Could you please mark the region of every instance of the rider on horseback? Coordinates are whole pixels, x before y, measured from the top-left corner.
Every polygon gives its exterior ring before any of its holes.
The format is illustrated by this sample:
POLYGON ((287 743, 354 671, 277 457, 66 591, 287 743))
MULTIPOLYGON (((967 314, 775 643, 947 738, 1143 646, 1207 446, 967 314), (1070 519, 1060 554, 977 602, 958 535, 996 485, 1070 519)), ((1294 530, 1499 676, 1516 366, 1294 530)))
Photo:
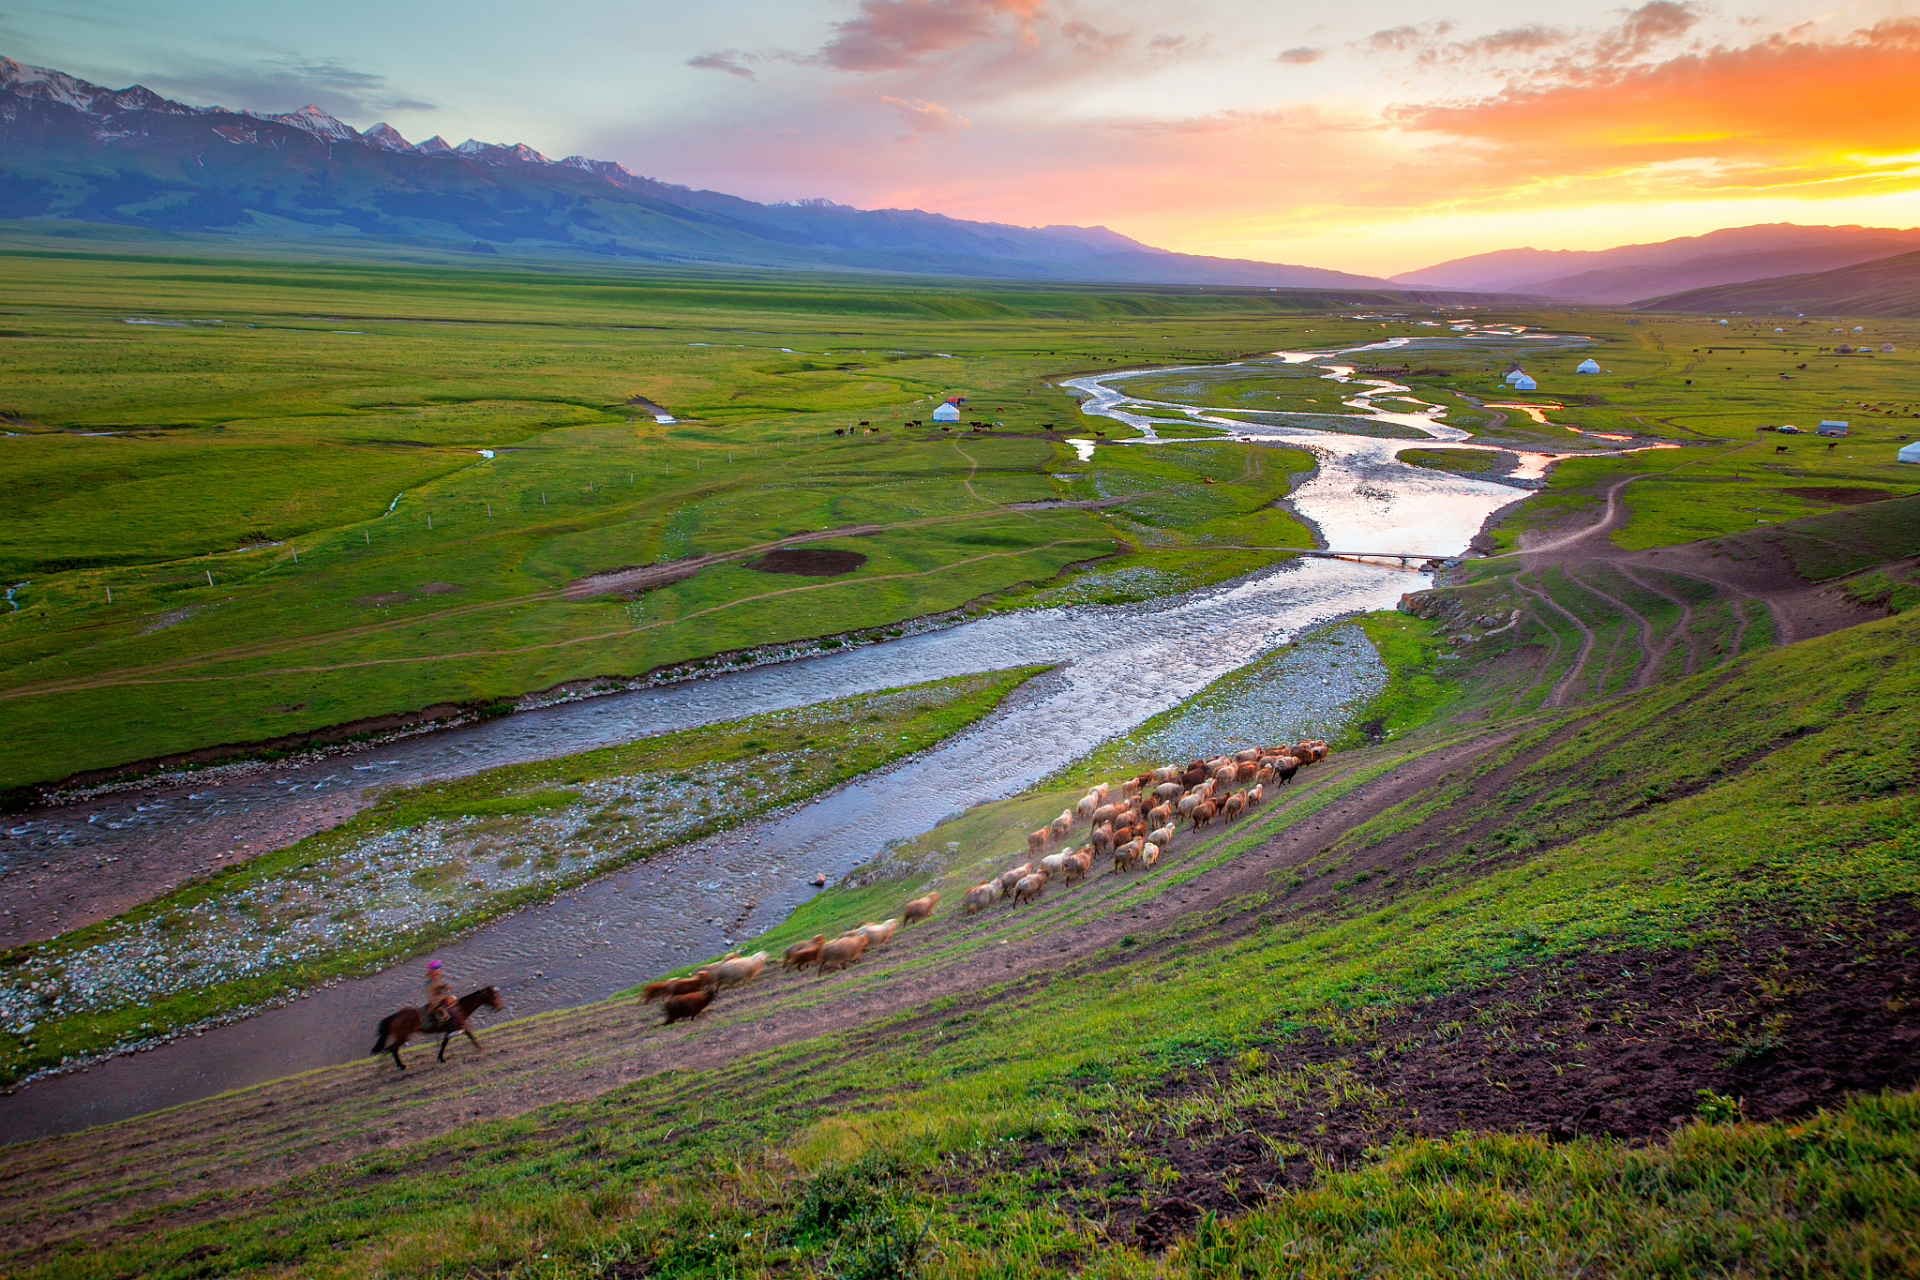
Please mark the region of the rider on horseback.
POLYGON ((437 959, 429 961, 427 968, 427 1000, 423 1011, 427 1026, 443 1026, 451 1021, 458 1002, 441 971, 441 962, 437 959))

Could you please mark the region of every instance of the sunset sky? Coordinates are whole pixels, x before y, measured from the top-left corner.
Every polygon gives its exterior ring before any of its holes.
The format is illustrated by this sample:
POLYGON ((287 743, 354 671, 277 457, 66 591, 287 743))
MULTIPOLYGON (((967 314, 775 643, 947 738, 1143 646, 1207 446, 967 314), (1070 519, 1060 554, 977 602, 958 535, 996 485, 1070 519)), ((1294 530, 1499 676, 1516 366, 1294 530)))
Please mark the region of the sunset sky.
POLYGON ((1626 7, 1592 3, 1255 3, 1233 0, 711 0, 701 3, 587 1, 262 5, 255 0, 37 0, 0 10, 0 54, 119 87, 136 82, 185 101, 279 111, 315 102, 358 127, 384 118, 414 141, 436 133, 612 159, 650 176, 769 201, 818 196, 862 207, 914 207, 1002 222, 1102 224, 1167 249, 1385 273, 1501 247, 1597 248, 1765 221, 1920 225, 1920 0, 1825 4, 1662 0, 1626 7))

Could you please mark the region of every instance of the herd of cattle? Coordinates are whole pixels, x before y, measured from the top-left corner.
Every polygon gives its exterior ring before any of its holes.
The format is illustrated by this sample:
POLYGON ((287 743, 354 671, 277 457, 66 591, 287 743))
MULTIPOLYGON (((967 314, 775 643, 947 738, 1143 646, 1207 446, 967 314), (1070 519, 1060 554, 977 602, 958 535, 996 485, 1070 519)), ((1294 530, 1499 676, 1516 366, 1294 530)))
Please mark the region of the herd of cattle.
MULTIPOLYGON (((1323 740, 1306 740, 1290 746, 1251 748, 1212 759, 1159 768, 1121 782, 1117 799, 1108 783, 1096 784, 1075 806, 1027 836, 1027 860, 968 890, 961 902, 968 916, 1010 897, 1015 905, 1037 900, 1052 880, 1070 885, 1089 874, 1097 857, 1109 856, 1113 873, 1152 867, 1172 842, 1183 819, 1194 832, 1218 820, 1229 824, 1257 808, 1270 789, 1289 783, 1299 770, 1326 758, 1330 750, 1323 740), (1088 823, 1088 841, 1076 850, 1047 853, 1049 847, 1067 840, 1081 821, 1088 823)), ((908 902, 899 917, 860 926, 830 941, 823 934, 786 948, 781 965, 786 970, 815 967, 821 974, 850 966, 870 950, 886 947, 898 927, 928 918, 941 896, 936 891, 908 902)), ((735 952, 688 977, 645 984, 642 991, 644 1001, 663 1000, 666 1024, 699 1016, 720 991, 758 979, 770 956, 763 950, 747 957, 735 952)))

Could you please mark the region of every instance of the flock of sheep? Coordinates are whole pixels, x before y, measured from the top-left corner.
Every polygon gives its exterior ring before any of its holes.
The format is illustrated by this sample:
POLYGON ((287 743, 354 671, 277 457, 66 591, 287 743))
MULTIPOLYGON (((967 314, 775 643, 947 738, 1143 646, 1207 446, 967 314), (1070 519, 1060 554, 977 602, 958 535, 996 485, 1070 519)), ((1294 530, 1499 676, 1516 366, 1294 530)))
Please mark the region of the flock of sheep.
MULTIPOLYGON (((1300 769, 1327 758, 1329 747, 1323 740, 1305 740, 1294 745, 1251 748, 1212 759, 1156 769, 1121 782, 1119 799, 1110 799, 1112 787, 1102 782, 1046 826, 1027 834, 1029 860, 969 889, 961 901, 968 916, 1010 896, 1017 904, 1037 900, 1052 878, 1069 885, 1090 873, 1096 856, 1110 855, 1113 873, 1151 867, 1169 847, 1183 818, 1197 831, 1218 819, 1231 823, 1261 804, 1267 788, 1287 784, 1300 769), (1072 852, 1045 853, 1048 847, 1069 837, 1080 820, 1088 822, 1088 842, 1072 852)), ((899 917, 860 926, 830 941, 822 934, 786 948, 781 966, 787 970, 815 966, 820 973, 848 967, 869 950, 884 947, 903 922, 909 924, 929 918, 941 895, 934 892, 908 902, 899 917)), ((642 991, 644 1001, 663 1000, 666 1024, 699 1016, 720 991, 758 979, 770 956, 762 950, 748 957, 733 953, 690 976, 646 984, 642 991)))

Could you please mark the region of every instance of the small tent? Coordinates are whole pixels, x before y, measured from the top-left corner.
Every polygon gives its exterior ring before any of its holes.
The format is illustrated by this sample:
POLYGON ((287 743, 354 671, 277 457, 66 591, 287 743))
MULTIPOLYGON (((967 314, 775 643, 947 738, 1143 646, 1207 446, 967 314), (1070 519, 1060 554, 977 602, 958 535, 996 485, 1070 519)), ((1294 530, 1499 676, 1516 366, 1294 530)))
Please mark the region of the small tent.
POLYGON ((1842 420, 1821 420, 1815 430, 1819 436, 1842 437, 1848 434, 1849 422, 1842 420))
POLYGON ((1537 389, 1537 382, 1531 377, 1521 373, 1511 381, 1513 388, 1518 391, 1533 391, 1537 389))
POLYGON ((957 422, 960 418, 958 405, 950 402, 941 404, 931 414, 932 420, 940 422, 957 422))
POLYGON ((1576 366, 1576 373, 1583 374, 1596 374, 1600 372, 1600 367, 1594 359, 1588 358, 1576 366))
POLYGON ((1920 464, 1920 440, 1902 445, 1895 455, 1898 462, 1920 464))
POLYGON ((1896 353, 1896 345, 1891 342, 1883 342, 1878 349, 1882 353, 1896 353))
POLYGON ((1510 386, 1516 384, 1519 380, 1527 377, 1524 371, 1516 366, 1508 371, 1505 376, 1504 380, 1510 386))

